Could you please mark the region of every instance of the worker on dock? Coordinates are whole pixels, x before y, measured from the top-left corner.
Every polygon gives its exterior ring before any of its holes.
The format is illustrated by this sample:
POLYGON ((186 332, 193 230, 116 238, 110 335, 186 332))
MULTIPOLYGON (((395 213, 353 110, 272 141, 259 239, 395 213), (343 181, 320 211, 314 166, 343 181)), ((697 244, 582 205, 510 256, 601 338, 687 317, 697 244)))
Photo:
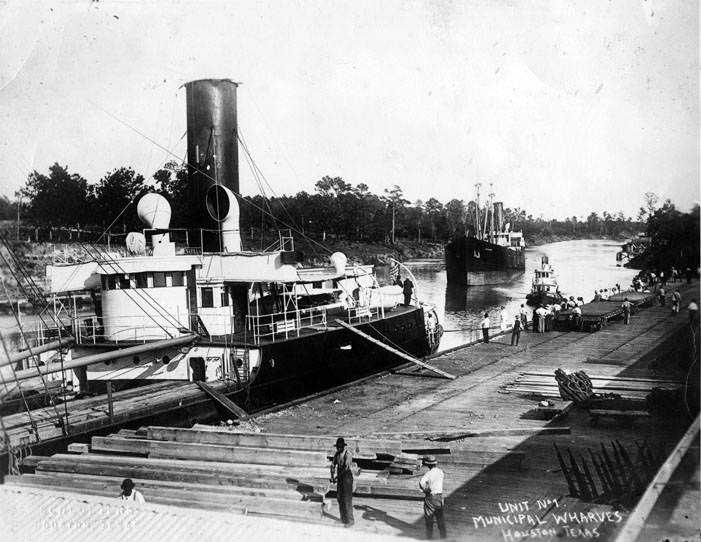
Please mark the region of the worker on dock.
POLYGON ((521 304, 519 312, 520 316, 521 323, 521 327, 526 333, 527 331, 527 312, 525 308, 524 304, 521 304))
POLYGON ((677 287, 672 295, 672 309, 673 313, 678 314, 679 312, 680 307, 681 303, 681 295, 678 288, 677 287))
POLYGON ((131 501, 139 503, 145 503, 145 500, 142 494, 138 490, 134 489, 135 485, 131 479, 128 478, 123 480, 121 487, 122 491, 120 495, 121 500, 131 501))
POLYGON ((666 292, 664 286, 660 286, 658 293, 658 299, 660 306, 665 306, 666 302, 666 292))
POLYGON ((500 315, 500 328, 502 332, 506 331, 508 327, 508 322, 509 316, 505 306, 501 306, 500 315))
POLYGON ((411 300, 414 287, 413 283, 408 276, 404 281, 403 286, 404 301, 404 305, 407 306, 411 305, 411 300))
POLYGON ((628 299, 627 297, 626 297, 621 305, 621 307, 623 310, 625 324, 628 325, 630 321, 630 318, 632 309, 632 305, 628 299))
POLYGON ((489 314, 485 313, 483 320, 481 322, 481 326, 483 338, 483 342, 485 343, 489 343, 489 331, 490 323, 489 314))
POLYGON ((543 305, 540 305, 536 311, 536 313, 538 316, 538 332, 543 334, 546 330, 545 323, 546 325, 546 317, 548 316, 548 312, 543 305))
POLYGON ((352 455, 345 442, 344 438, 339 437, 336 442, 335 446, 337 450, 333 458, 330 469, 331 473, 330 481, 337 484, 337 498, 339 505, 340 518, 345 527, 352 527, 354 523, 352 500, 353 486, 352 459, 352 455))
POLYGON ((435 456, 428 456, 424 458, 423 463, 429 469, 419 481, 419 486, 424 494, 424 516, 426 528, 426 535, 427 539, 433 539, 433 522, 435 518, 441 539, 447 537, 444 518, 443 495, 443 488, 444 474, 442 470, 437 467, 437 462, 435 456))
POLYGON ((514 320, 512 331, 511 340, 511 346, 518 346, 520 338, 521 320, 519 316, 517 315, 514 320))
POLYGON ((572 314, 574 326, 577 331, 581 330, 583 321, 582 318, 582 312, 581 307, 577 306, 573 309, 572 310, 572 314))
POLYGON ((688 306, 689 316, 689 322, 691 326, 695 326, 697 322, 698 313, 699 309, 697 304, 696 299, 692 299, 688 306))

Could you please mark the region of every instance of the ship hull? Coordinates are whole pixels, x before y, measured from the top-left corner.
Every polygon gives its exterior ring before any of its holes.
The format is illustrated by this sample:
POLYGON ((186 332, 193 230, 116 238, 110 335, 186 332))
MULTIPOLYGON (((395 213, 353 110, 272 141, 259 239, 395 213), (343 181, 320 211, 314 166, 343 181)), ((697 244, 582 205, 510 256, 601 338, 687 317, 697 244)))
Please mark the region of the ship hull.
MULTIPOLYGON (((337 386, 395 367, 406 361, 345 328, 334 328, 323 334, 298 338, 262 347, 262 362, 258 372, 251 384, 244 407, 254 411, 337 386)), ((359 330, 413 356, 420 358, 429 354, 431 350, 426 336, 423 309, 417 308, 411 311, 388 315, 384 319, 354 326, 359 330)))
MULTIPOLYGON (((330 327, 325 331, 262 344, 256 347, 260 354, 260 361, 244 388, 236 391, 229 396, 249 412, 267 408, 331 388, 398 366, 406 361, 381 347, 343 327, 330 327)), ((355 325, 357 329, 389 345, 418 358, 424 357, 436 349, 437 345, 430 346, 426 333, 423 308, 416 307, 409 310, 405 309, 395 312, 386 312, 385 318, 355 325)), ((113 377, 109 379, 115 389, 122 389, 169 379, 165 378, 135 379, 125 380, 113 377)), ((105 380, 90 380, 89 386, 91 393, 105 393, 105 380)), ((205 350, 221 350, 222 344, 199 343, 198 348, 205 350)), ((189 379, 190 374, 186 374, 177 380, 189 379)), ((244 347, 233 342, 230 347, 244 347)))
POLYGON ((525 253, 523 247, 506 247, 487 242, 471 237, 463 237, 452 241, 445 246, 446 271, 448 283, 471 286, 492 285, 507 283, 515 279, 525 271, 525 253))

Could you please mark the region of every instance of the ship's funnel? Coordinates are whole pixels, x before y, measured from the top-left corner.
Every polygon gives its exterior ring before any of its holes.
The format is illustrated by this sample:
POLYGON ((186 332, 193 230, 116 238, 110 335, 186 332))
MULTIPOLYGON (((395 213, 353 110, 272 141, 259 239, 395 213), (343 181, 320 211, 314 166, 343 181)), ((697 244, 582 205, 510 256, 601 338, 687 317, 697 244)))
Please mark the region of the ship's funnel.
MULTIPOLYGON (((148 193, 141 198, 137 206, 137 215, 147 228, 158 230, 166 230, 169 228, 171 216, 171 207, 167 200, 162 196, 156 193, 148 193)), ((170 242, 168 233, 157 231, 152 235, 153 255, 158 257, 163 256, 170 256, 175 254, 174 244, 170 242)))
POLYGON ((218 223, 221 234, 221 247, 215 247, 219 250, 225 252, 241 252, 241 240, 239 228, 239 206, 235 195, 226 187, 219 185, 213 185, 207 190, 206 201, 206 205, 209 216, 218 223))
MULTIPOLYGON (((237 83, 228 79, 204 79, 186 83, 188 168, 189 194, 191 206, 187 220, 192 228, 215 229, 219 226, 206 210, 206 196, 210 187, 216 184, 224 186, 234 193, 239 193, 237 115, 236 101, 237 83)), ((205 239, 206 250, 218 250, 221 243, 219 239, 205 239)))
POLYGON ((503 228, 504 224, 503 202, 494 202, 493 206, 495 219, 495 226, 497 231, 501 232, 503 228))

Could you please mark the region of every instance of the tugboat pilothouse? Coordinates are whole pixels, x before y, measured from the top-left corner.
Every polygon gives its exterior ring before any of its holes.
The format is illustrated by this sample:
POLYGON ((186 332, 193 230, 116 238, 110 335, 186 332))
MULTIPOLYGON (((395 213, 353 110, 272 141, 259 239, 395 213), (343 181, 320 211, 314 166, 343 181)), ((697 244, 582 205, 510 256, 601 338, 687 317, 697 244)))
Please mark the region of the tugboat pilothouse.
MULTIPOLYGON (((304 267, 290 235, 281 235, 275 250, 255 252, 242 250, 239 226, 236 115, 236 83, 229 80, 200 80, 186 84, 188 111, 188 173, 193 205, 191 212, 203 226, 188 231, 184 244, 173 242, 174 230, 169 229, 171 209, 165 198, 152 192, 139 200, 137 211, 146 229, 127 235, 127 255, 97 252, 86 262, 50 266, 47 270, 52 295, 65 299, 89 293, 94 300, 93 315, 73 315, 71 359, 62 366, 73 371, 74 385, 92 392, 103 392, 108 381, 118 389, 160 380, 223 381, 230 383, 230 397, 248 409, 260 408, 334 386, 404 363, 398 352, 421 358, 437 350, 440 334, 435 311, 415 298, 407 306, 399 286, 379 284, 370 266, 350 266, 342 253, 332 253, 327 267, 304 267)), ((41 369, 45 373, 62 370, 49 364, 41 369)))

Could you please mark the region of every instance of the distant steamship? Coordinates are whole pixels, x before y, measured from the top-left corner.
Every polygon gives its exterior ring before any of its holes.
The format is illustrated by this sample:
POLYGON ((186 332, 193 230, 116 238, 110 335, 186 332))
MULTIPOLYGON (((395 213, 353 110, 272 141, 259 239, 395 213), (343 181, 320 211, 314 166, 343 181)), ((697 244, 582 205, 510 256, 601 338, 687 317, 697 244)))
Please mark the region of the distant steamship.
POLYGON ((510 224, 504 222, 503 203, 493 201, 494 193, 490 192, 488 202, 482 210, 479 191, 481 184, 476 183, 476 205, 469 234, 450 241, 444 248, 448 283, 471 286, 503 284, 512 280, 525 271, 525 247, 522 232, 511 231, 510 224))

